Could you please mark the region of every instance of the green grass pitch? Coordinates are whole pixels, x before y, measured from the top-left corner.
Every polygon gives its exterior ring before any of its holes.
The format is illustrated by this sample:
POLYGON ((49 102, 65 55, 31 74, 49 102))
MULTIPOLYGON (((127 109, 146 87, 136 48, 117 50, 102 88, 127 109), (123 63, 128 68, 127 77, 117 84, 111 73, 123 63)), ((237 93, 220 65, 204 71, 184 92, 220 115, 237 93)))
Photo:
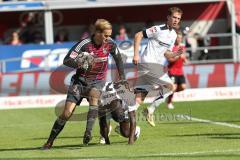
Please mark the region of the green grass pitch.
MULTIPOLYGON (((212 159, 216 160, 223 159, 240 159, 240 100, 223 100, 219 101, 210 101, 188 102, 175 103, 175 110, 168 110, 165 105, 161 105, 156 111, 155 115, 156 121, 156 127, 152 127, 147 124, 140 111, 147 105, 143 105, 138 111, 138 124, 141 128, 141 133, 140 138, 136 141, 134 145, 127 145, 127 139, 121 137, 113 131, 110 137, 111 145, 103 145, 99 144, 99 134, 98 121, 95 125, 92 142, 87 146, 82 146, 82 138, 85 128, 85 121, 74 121, 68 122, 62 132, 55 141, 54 146, 51 150, 44 151, 39 149, 46 140, 50 132, 53 123, 56 118, 53 108, 31 109, 0 110, 0 159, 13 160, 62 160, 67 159, 71 160, 84 159, 177 159, 192 159, 207 160, 212 159), (200 121, 205 119, 208 123, 200 121)), ((78 113, 86 111, 87 107, 80 107, 75 111, 78 113)), ((111 121, 114 129, 116 122, 111 121)))

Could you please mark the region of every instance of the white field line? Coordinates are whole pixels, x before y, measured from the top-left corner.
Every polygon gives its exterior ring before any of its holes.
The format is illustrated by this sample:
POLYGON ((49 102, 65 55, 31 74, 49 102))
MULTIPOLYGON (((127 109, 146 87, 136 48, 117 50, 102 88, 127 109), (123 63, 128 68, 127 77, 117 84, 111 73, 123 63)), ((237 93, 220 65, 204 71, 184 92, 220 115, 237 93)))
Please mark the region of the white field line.
POLYGON ((234 128, 240 128, 240 125, 233 124, 224 122, 220 122, 214 121, 203 119, 192 117, 184 115, 180 115, 183 116, 181 117, 188 118, 188 120, 193 120, 194 121, 206 123, 218 125, 229 127, 234 128))
POLYGON ((147 154, 144 156, 159 156, 157 155, 162 156, 173 156, 177 155, 175 156, 182 155, 193 155, 204 154, 208 154, 213 153, 211 154, 224 153, 239 152, 240 150, 238 149, 239 150, 235 149, 229 149, 227 150, 218 150, 208 151, 204 151, 188 152, 181 152, 177 153, 179 152, 173 153, 167 153, 151 154, 147 154))
POLYGON ((191 155, 206 154, 213 154, 224 153, 239 152, 240 150, 240 149, 231 149, 229 150, 219 150, 207 151, 203 151, 187 152, 181 152, 165 153, 161 153, 157 154, 159 153, 153 154, 145 154, 141 156, 178 156, 191 155))
MULTIPOLYGON (((148 157, 165 157, 170 156, 168 157, 181 156, 189 156, 198 155, 202 156, 200 155, 211 154, 215 154, 215 155, 224 153, 225 154, 238 153, 240 152, 240 150, 234 149, 229 149, 227 150, 219 150, 207 151, 203 151, 187 152, 180 152, 164 153, 149 154, 145 154, 133 156, 128 156, 124 157, 124 159, 129 158, 139 158, 143 157, 141 158, 148 157)), ((96 160, 97 159, 123 159, 123 157, 103 157, 95 158, 97 157, 93 158, 96 160)), ((92 158, 90 157, 88 160, 89 160, 92 158)))
POLYGON ((153 157, 174 157, 172 158, 179 156, 191 156, 198 155, 213 154, 215 155, 220 154, 224 154, 228 155, 232 153, 235 153, 239 154, 240 150, 240 149, 229 149, 227 150, 222 150, 204 151, 186 152, 177 152, 161 153, 149 154, 145 154, 133 156, 117 157, 119 156, 113 157, 98 157, 90 158, 92 157, 81 159, 74 159, 77 160, 99 160, 108 159, 106 160, 119 159, 136 158, 153 157))

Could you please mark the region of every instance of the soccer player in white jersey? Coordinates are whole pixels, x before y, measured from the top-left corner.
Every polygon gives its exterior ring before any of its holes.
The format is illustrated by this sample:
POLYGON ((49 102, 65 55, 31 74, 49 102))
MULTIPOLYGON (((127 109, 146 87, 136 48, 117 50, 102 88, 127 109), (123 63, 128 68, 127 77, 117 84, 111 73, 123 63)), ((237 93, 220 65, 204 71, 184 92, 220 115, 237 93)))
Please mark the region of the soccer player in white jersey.
POLYGON ((173 83, 169 77, 165 68, 167 68, 167 60, 171 58, 177 58, 184 52, 181 48, 175 52, 172 51, 177 35, 175 29, 179 24, 183 13, 181 9, 177 7, 173 7, 168 9, 167 21, 166 24, 158 25, 152 27, 145 30, 139 32, 135 34, 134 43, 134 52, 133 63, 139 68, 138 73, 144 73, 140 78, 139 76, 135 88, 137 88, 136 93, 136 105, 132 106, 129 106, 129 110, 136 110, 147 94, 151 91, 155 90, 159 90, 161 96, 154 100, 152 104, 147 108, 147 121, 151 124, 149 125, 155 126, 154 120, 153 113, 156 107, 158 107, 160 103, 164 102, 167 97, 172 94, 174 86, 173 83), (139 55, 140 44, 143 38, 147 38, 148 42, 146 47, 143 53, 139 55))

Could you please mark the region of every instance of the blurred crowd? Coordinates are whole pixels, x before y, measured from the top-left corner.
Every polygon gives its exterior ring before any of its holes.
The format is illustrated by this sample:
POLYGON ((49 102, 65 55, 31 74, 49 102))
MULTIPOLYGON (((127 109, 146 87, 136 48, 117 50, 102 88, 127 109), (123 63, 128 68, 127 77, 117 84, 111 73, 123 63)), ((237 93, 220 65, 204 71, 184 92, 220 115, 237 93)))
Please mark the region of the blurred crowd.
MULTIPOLYGON (((17 28, 13 29, 7 29, 6 33, 6 27, 4 28, 4 24, 0 24, 0 44, 14 45, 31 44, 45 44, 45 35, 43 26, 44 22, 42 22, 42 26, 36 25, 36 16, 39 16, 39 13, 35 12, 29 12, 22 20, 19 24, 17 28)), ((185 27, 179 26, 178 31, 182 32, 184 36, 182 44, 186 46, 188 56, 190 60, 202 60, 209 59, 209 50, 204 48, 208 46, 218 46, 219 42, 218 38, 211 38, 205 37, 197 33, 192 33, 189 27, 185 27), (201 50, 198 49, 200 46, 201 50)), ((61 43, 71 41, 78 41, 83 39, 93 34, 94 32, 94 24, 89 24, 83 27, 82 33, 78 34, 78 38, 74 39, 69 35, 69 29, 62 27, 57 28, 54 34, 54 43, 61 43)), ((112 38, 117 41, 132 40, 134 34, 131 30, 132 28, 127 26, 127 24, 123 23, 118 23, 120 24, 115 24, 112 38)), ((156 25, 153 21, 149 20, 145 22, 145 24, 142 29, 152 27, 150 26, 156 25)))
POLYGON ((42 32, 35 24, 36 17, 35 16, 36 13, 34 12, 29 12, 22 20, 18 25, 19 26, 13 29, 8 29, 8 28, 4 26, 4 23, 0 24, 0 41, 2 44, 15 45, 19 45, 31 43, 38 44, 44 44, 44 37, 42 32))

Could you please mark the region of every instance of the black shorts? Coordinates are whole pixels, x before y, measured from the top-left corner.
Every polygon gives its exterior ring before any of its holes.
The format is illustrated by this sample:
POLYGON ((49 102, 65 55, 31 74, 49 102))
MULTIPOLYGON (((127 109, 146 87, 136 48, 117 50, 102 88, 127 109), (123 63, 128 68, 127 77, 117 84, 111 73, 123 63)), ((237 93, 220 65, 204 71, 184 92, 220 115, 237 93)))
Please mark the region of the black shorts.
POLYGON ((123 108, 121 100, 116 100, 112 101, 110 104, 103 106, 99 106, 99 113, 98 111, 99 117, 101 117, 106 116, 110 114, 114 121, 119 122, 117 123, 124 122, 128 122, 129 120, 128 116, 124 113, 126 113, 126 110, 123 108))
POLYGON ((75 75, 71 78, 71 82, 69 88, 68 87, 67 97, 66 101, 68 101, 76 103, 78 105, 80 104, 83 98, 87 98, 88 100, 90 90, 93 88, 101 89, 103 86, 104 81, 91 81, 87 82, 83 79, 80 77, 78 77, 75 75))
POLYGON ((187 83, 186 82, 184 75, 170 75, 169 73, 169 76, 173 82, 173 83, 179 85, 187 83))

